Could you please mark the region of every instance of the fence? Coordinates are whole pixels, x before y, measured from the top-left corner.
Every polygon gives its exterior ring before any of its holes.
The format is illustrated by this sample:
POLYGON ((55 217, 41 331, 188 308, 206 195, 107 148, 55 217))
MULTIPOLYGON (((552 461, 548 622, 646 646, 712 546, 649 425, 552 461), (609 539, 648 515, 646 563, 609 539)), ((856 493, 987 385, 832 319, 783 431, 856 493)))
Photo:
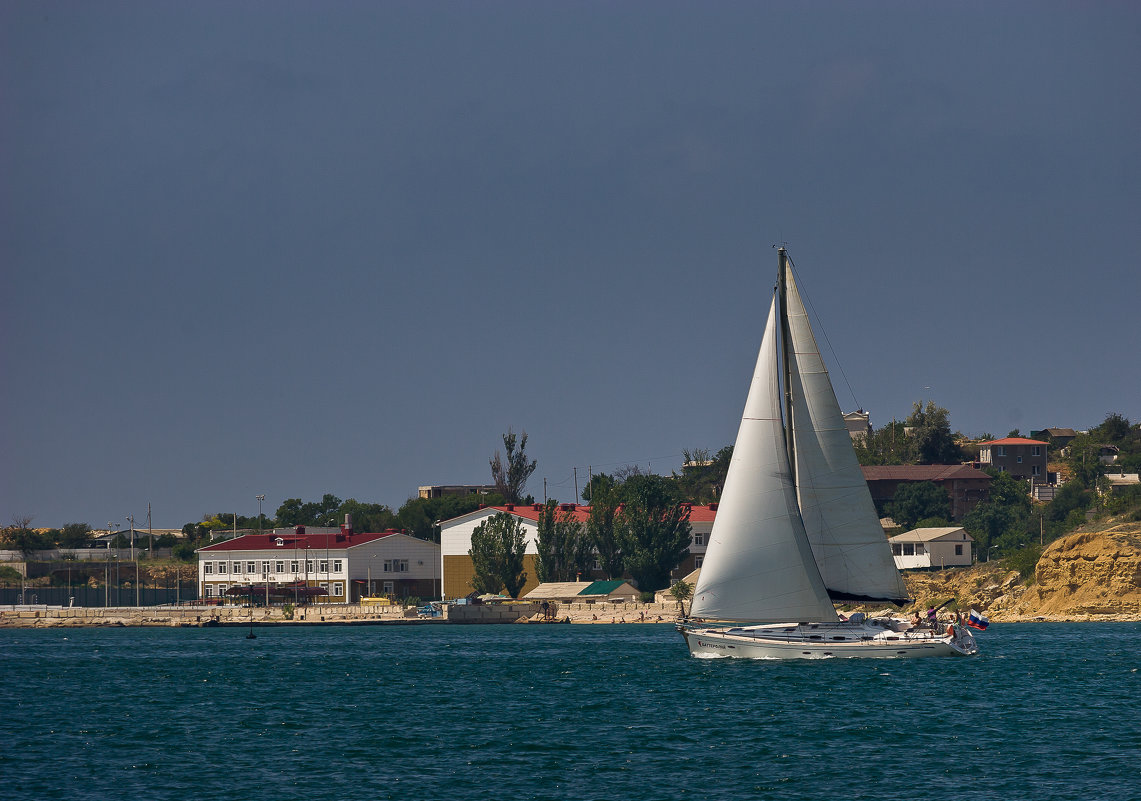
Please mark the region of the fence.
POLYGON ((0 587, 0 605, 42 604, 52 606, 103 607, 159 606, 198 600, 198 587, 196 582, 183 582, 179 586, 138 588, 137 595, 135 587, 91 587, 78 585, 71 587, 0 587))

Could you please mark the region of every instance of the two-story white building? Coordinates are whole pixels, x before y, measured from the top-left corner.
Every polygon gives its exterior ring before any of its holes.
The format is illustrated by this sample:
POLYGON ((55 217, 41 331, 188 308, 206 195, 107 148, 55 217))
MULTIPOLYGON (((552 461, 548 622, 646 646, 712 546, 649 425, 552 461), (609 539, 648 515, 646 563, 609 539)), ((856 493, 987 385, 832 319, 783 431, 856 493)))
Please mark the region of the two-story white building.
POLYGON ((357 602, 363 595, 386 595, 390 597, 438 598, 440 590, 440 547, 436 544, 394 531, 359 533, 352 530, 351 521, 346 518, 346 524, 337 532, 309 533, 302 525, 291 531, 244 535, 198 549, 200 598, 225 598, 228 589, 255 587, 255 598, 260 600, 263 587, 271 602, 288 600, 310 594, 293 588, 319 588, 325 592, 312 598, 316 602, 339 603, 357 602))
MULTIPOLYGON (((505 512, 518 518, 523 527, 526 546, 524 558, 524 569, 528 576, 520 594, 524 595, 539 586, 535 562, 537 554, 538 522, 544 504, 517 504, 512 505, 484 507, 441 523, 441 540, 440 551, 444 598, 464 597, 473 591, 474 566, 470 557, 471 537, 475 528, 497 513, 505 512)), ((674 575, 679 578, 701 566, 716 513, 717 503, 707 506, 689 505, 691 534, 689 554, 675 570, 674 575)), ((569 514, 574 521, 585 526, 590 514, 590 506, 570 504, 559 504, 560 514, 569 514)), ((584 581, 605 578, 597 562, 590 575, 581 577, 584 581)))

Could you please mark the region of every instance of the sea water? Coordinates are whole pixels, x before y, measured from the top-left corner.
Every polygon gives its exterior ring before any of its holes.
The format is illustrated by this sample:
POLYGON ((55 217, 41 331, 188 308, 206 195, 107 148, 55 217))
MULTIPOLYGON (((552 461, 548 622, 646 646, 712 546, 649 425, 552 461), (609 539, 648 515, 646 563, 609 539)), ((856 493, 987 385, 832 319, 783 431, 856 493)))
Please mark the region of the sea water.
POLYGON ((0 630, 0 785, 6 799, 400 799, 424 801, 432 799, 908 799, 1141 799, 1141 624, 996 624, 977 636, 983 653, 973 658, 795 661, 701 660, 690 657, 680 636, 669 625, 411 626, 259 628, 251 640, 247 628, 0 630))

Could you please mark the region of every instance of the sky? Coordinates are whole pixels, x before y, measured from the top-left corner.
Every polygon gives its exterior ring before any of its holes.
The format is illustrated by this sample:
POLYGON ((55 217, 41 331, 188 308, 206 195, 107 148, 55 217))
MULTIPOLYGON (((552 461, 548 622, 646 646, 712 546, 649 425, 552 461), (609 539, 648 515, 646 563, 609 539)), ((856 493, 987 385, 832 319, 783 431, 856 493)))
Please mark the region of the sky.
POLYGON ((398 507, 422 485, 490 482, 489 461, 509 429, 528 433, 527 453, 539 463, 527 490, 570 502, 590 470, 679 471, 683 450, 720 449, 735 437, 776 273, 776 244, 787 243, 844 411, 866 408, 875 427, 906 416, 920 399, 948 408, 952 428, 973 435, 1058 426, 1088 429, 1113 412, 1141 420, 1141 102, 1141 6, 1132 3, 692 2, 71 2, 8 0, 0 12, 0 525, 27 516, 39 527, 145 520, 149 503, 154 527, 178 527, 213 513, 270 514, 287 498, 318 499, 325 493, 398 507))

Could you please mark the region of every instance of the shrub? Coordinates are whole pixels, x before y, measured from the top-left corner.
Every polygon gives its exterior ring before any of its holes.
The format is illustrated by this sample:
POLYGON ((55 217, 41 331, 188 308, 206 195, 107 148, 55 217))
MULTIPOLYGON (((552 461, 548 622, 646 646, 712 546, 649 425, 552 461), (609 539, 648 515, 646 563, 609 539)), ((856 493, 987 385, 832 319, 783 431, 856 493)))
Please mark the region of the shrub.
POLYGON ((1028 583, 1032 583, 1035 575, 1035 569, 1042 552, 1042 547, 1033 545, 1017 551, 1007 558, 1006 562, 1012 570, 1017 570, 1021 578, 1028 583))

